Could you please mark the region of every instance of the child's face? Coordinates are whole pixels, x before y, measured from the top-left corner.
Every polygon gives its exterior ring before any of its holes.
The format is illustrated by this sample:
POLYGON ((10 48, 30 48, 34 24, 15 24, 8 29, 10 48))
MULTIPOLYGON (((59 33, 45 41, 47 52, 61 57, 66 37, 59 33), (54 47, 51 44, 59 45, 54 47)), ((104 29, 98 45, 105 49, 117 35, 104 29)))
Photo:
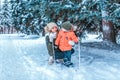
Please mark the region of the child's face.
POLYGON ((52 28, 52 32, 57 32, 58 28, 56 26, 52 28))

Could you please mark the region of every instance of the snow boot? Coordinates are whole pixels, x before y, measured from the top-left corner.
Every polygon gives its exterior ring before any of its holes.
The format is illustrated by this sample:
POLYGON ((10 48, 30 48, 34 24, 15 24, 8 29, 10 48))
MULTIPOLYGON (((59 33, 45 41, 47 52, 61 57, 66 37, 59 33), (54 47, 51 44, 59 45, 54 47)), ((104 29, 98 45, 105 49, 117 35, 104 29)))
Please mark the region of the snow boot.
POLYGON ((64 61, 64 65, 67 67, 73 67, 73 63, 69 61, 65 62, 64 61))
POLYGON ((54 59, 52 55, 51 57, 50 55, 48 63, 51 65, 54 63, 54 59))

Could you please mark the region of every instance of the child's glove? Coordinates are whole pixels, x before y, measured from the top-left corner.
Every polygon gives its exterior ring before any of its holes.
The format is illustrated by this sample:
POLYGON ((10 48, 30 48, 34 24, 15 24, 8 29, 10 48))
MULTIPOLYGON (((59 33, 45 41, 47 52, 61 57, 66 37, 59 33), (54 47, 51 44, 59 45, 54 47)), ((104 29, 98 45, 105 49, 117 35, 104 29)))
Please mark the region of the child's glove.
POLYGON ((74 44, 75 46, 75 42, 73 41, 69 41, 68 43, 73 46, 74 44))

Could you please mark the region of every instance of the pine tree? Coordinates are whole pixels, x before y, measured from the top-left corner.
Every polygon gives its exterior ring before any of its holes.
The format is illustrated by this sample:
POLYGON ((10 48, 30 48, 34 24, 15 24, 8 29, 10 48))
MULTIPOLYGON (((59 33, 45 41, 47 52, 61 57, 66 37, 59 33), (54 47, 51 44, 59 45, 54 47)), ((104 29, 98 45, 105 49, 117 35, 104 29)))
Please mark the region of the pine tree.
POLYGON ((43 28, 41 25, 41 20, 43 16, 44 18, 43 12, 44 14, 44 10, 42 9, 44 5, 43 2, 45 1, 41 0, 28 0, 24 1, 26 0, 20 0, 18 3, 18 0, 14 1, 11 1, 11 3, 13 7, 13 14, 12 12, 13 16, 12 16, 14 21, 13 25, 14 24, 16 25, 16 29, 17 29, 24 33, 29 34, 39 34, 43 28))
MULTIPOLYGON (((11 22, 11 10, 10 5, 8 1, 9 0, 4 0, 3 5, 1 11, 1 25, 2 25, 4 29, 7 28, 8 30, 8 34, 10 32, 11 22)), ((5 31, 6 30, 4 30, 4 31, 5 31)))
POLYGON ((20 16, 19 9, 20 11, 19 6, 19 2, 21 1, 17 0, 11 0, 10 3, 11 3, 12 13, 12 19, 11 17, 12 21, 12 26, 18 31, 20 28, 20 21, 21 23, 20 18, 19 14, 20 16))
MULTIPOLYGON (((92 31, 102 31, 104 28, 103 24, 104 20, 109 21, 114 27, 111 28, 113 33, 118 29, 120 25, 119 20, 120 22, 120 13, 119 15, 120 10, 120 6, 117 0, 19 0, 14 0, 13 9, 13 18, 14 23, 18 28, 20 30, 25 33, 30 34, 38 34, 43 30, 43 26, 45 26, 45 24, 52 21, 57 23, 60 26, 62 22, 69 20, 72 23, 80 27, 78 29, 79 33, 80 33, 86 30, 91 32, 92 31), (108 16, 103 16, 103 13, 105 10, 108 14, 108 16), (103 9, 106 7, 106 10, 103 9)), ((103 35, 104 35, 103 39, 105 40, 109 40, 113 42, 117 41, 115 39, 115 34, 110 38, 106 37, 103 30, 103 35), (110 39, 114 39, 115 40, 112 40, 110 39)), ((110 35, 112 35, 111 33, 110 35)))

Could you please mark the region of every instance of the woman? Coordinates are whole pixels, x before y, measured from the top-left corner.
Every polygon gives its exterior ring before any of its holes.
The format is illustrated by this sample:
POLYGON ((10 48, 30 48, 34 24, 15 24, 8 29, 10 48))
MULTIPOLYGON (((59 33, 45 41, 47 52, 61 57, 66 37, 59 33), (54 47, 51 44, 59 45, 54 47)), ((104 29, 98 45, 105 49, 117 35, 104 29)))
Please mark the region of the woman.
POLYGON ((51 65, 52 63, 53 65, 55 58, 57 62, 59 60, 57 60, 58 58, 61 62, 62 61, 62 57, 63 58, 61 53, 59 52, 61 51, 56 48, 55 47, 54 43, 58 33, 59 29, 56 23, 52 22, 50 22, 50 24, 49 22, 45 28, 46 35, 45 38, 46 43, 49 55, 49 61, 47 62, 51 65))

